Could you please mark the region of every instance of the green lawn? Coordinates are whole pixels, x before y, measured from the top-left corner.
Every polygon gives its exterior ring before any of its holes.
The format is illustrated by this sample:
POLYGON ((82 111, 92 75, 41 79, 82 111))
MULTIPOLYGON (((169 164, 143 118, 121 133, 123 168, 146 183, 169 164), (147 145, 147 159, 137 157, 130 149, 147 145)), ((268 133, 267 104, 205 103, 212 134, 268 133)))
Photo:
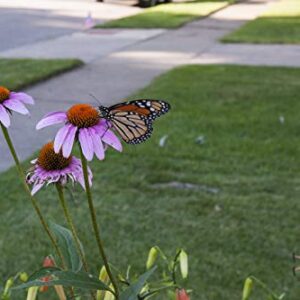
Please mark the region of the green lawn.
POLYGON ((300 44, 300 1, 296 0, 283 0, 273 4, 269 11, 255 20, 248 23, 238 30, 222 39, 225 42, 248 43, 281 43, 300 44))
POLYGON ((82 61, 75 59, 51 59, 47 60, 43 59, 6 59, 0 58, 0 68, 1 72, 0 81, 0 85, 6 86, 10 89, 14 89, 18 90, 34 83, 41 81, 58 74, 72 69, 82 65, 82 61))
POLYGON ((206 16, 228 5, 228 3, 233 1, 209 1, 205 2, 201 1, 189 1, 182 3, 176 3, 164 4, 158 5, 152 8, 149 8, 142 12, 133 16, 123 18, 115 20, 102 24, 95 26, 98 28, 175 28, 195 19, 206 16))
MULTIPOLYGON (((194 291, 192 300, 240 300, 243 281, 247 275, 254 274, 277 291, 286 291, 289 299, 298 299, 300 292, 299 282, 292 276, 291 252, 300 250, 299 237, 300 226, 299 217, 300 208, 299 189, 300 141, 299 137, 300 127, 299 117, 300 69, 229 66, 188 66, 173 70, 160 77, 134 96, 168 99, 172 106, 171 112, 156 122, 153 137, 147 143, 137 146, 125 146, 123 155, 109 150, 105 162, 95 161, 92 165, 94 176, 94 195, 108 253, 113 263, 124 268, 130 262, 134 268, 142 268, 149 248, 156 244, 168 252, 178 247, 184 247, 190 255, 190 278, 188 284, 194 291), (187 183, 219 189, 218 194, 197 190, 153 189, 155 183, 166 183, 172 181, 187 183), (166 134, 170 135, 163 149, 158 146, 159 139, 166 134), (194 141, 201 135, 205 136, 205 144, 198 144, 194 141), (279 122, 279 117, 285 117, 285 123, 279 122)), ((47 239, 43 233, 28 200, 22 190, 14 168, 0 175, 0 227, 1 279, 21 269, 31 272, 39 267, 43 257, 52 251, 47 239)), ((70 202, 93 271, 97 270, 101 264, 91 232, 86 201, 81 190, 77 188, 75 192, 76 203, 70 202)), ((64 219, 56 198, 54 186, 37 194, 43 210, 49 218, 64 225, 64 219)), ((257 289, 253 299, 265 299, 257 289)), ((46 295, 40 299, 51 299, 46 295)))

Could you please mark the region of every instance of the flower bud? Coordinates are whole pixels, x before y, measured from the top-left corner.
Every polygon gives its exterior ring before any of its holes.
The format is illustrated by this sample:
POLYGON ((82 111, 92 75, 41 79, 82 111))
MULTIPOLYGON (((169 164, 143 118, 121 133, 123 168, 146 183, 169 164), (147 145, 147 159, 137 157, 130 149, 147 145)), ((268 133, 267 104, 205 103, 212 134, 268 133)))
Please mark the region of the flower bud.
POLYGON ((9 294, 9 289, 13 286, 14 282, 13 278, 9 278, 6 282, 5 287, 3 293, 4 296, 8 296, 9 294))
MULTIPOLYGON (((115 297, 111 292, 107 291, 105 293, 104 300, 114 300, 115 298, 115 297)), ((112 283, 109 287, 110 289, 114 291, 114 289, 112 285, 112 283)))
POLYGON ((242 300, 249 300, 251 292, 252 292, 253 282, 253 281, 249 276, 245 281, 244 285, 243 292, 242 300))
POLYGON ((185 290, 186 289, 177 289, 176 292, 176 300, 190 300, 190 298, 185 290))
POLYGON ((47 256, 47 258, 46 256, 43 262, 43 267, 53 267, 55 266, 55 262, 53 258, 51 256, 47 256))
POLYGON ((157 247, 152 247, 149 252, 148 257, 146 264, 147 271, 148 270, 154 265, 154 264, 157 258, 158 254, 158 252, 157 247))
POLYGON ((107 273, 106 268, 107 267, 103 266, 100 271, 99 277, 99 281, 100 280, 105 283, 108 283, 109 282, 109 278, 107 273))
MULTIPOLYGON (((49 256, 45 257, 45 258, 43 262, 43 267, 54 267, 55 265, 54 259, 50 256, 49 256)), ((44 292, 48 291, 49 287, 50 286, 41 286, 40 288, 40 292, 44 292)), ((46 276, 41 279, 43 282, 47 282, 51 280, 51 276, 46 276)))
POLYGON ((21 272, 19 276, 19 277, 22 282, 27 282, 28 278, 29 278, 27 273, 25 272, 21 272))
MULTIPOLYGON (((106 268, 107 267, 103 266, 100 271, 99 276, 99 281, 100 279, 103 283, 108 284, 109 284, 110 280, 107 273, 106 268)), ((105 297, 106 292, 101 290, 98 290, 97 292, 96 299, 99 300, 103 300, 105 297)))
POLYGON ((28 290, 27 296, 26 300, 36 300, 37 297, 38 287, 30 287, 28 290))
POLYGON ((186 279, 188 275, 188 257, 187 253, 183 250, 181 250, 179 258, 180 262, 180 266, 181 274, 183 279, 186 279))

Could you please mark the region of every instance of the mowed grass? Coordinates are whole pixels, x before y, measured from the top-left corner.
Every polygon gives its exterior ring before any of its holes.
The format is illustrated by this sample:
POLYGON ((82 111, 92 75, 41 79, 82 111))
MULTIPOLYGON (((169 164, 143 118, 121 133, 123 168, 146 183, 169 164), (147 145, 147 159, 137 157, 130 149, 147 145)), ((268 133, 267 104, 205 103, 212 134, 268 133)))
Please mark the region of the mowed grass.
MULTIPOLYGON (((170 113, 156 121, 153 137, 147 142, 138 146, 125 146, 122 154, 109 150, 104 162, 94 161, 91 166, 94 174, 93 194, 107 252, 113 264, 124 270, 129 263, 135 270, 143 271, 148 249, 156 244, 171 255, 177 247, 183 247, 190 255, 190 276, 186 286, 194 290, 192 299, 203 300, 240 300, 244 279, 250 274, 255 275, 277 292, 287 291, 287 299, 298 299, 300 292, 299 282, 293 277, 291 254, 300 250, 299 238, 300 186, 299 166, 300 162, 299 81, 300 69, 232 66, 188 66, 173 70, 158 78, 150 85, 132 97, 164 98, 171 103, 172 109, 170 113), (158 183, 174 182, 198 184, 199 190, 174 189, 170 188, 160 189, 152 187, 158 183), (169 135, 164 148, 158 146, 159 138, 169 135), (198 136, 205 136, 205 144, 195 143, 198 136), (215 194, 208 192, 207 188, 216 188, 220 191, 215 194)), ((0 252, 2 256, 0 263, 1 278, 5 278, 20 270, 33 271, 40 267, 44 256, 53 252, 46 236, 42 231, 28 200, 23 192, 15 171, 12 169, 0 175, 0 252)), ((69 201, 92 270, 95 274, 101 265, 93 237, 84 194, 78 186, 73 194, 77 202, 69 201)), ((55 194, 55 188, 50 186, 38 194, 38 199, 47 218, 63 225, 64 219, 55 194)), ((255 287, 254 299, 265 299, 259 288, 255 287)), ((50 299, 49 294, 44 294, 40 299, 50 299)), ((160 295, 159 300, 168 298, 160 295)))
POLYGON ((248 23, 236 31, 223 38, 222 41, 226 42, 243 43, 281 43, 300 44, 300 1, 296 0, 284 0, 274 3, 270 9, 263 15, 255 20, 248 23))
POLYGON ((0 84, 9 88, 9 89, 16 90, 20 89, 40 81, 44 80, 53 76, 72 69, 78 67, 82 65, 82 61, 75 59, 8 59, 0 58, 0 67, 1 73, 0 80, 0 84))
POLYGON ((163 4, 147 9, 140 13, 133 16, 123 18, 115 20, 102 24, 96 26, 96 28, 176 28, 188 22, 198 18, 206 16, 228 5, 229 1, 209 1, 205 2, 201 1, 186 1, 188 2, 163 4))

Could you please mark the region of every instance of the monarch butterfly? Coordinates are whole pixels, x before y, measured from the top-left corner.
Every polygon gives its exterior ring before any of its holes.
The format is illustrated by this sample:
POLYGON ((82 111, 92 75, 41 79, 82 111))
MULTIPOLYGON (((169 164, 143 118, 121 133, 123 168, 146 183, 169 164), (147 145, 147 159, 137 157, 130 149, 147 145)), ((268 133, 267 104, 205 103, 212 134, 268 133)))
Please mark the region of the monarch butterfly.
POLYGON ((112 126, 126 143, 133 144, 138 144, 143 142, 149 138, 153 130, 152 125, 153 121, 158 117, 166 113, 170 110, 170 106, 167 102, 160 100, 142 99, 138 99, 140 100, 135 100, 117 104, 110 107, 99 106, 100 117, 101 117, 109 121, 112 125, 112 126))

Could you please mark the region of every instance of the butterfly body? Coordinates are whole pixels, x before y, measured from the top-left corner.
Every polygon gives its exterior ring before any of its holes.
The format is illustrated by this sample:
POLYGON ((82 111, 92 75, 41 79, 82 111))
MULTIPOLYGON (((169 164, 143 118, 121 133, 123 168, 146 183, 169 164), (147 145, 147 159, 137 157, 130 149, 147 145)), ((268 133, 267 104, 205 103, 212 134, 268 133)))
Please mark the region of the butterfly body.
POLYGON ((164 114, 170 110, 170 106, 167 102, 160 100, 144 99, 140 99, 117 104, 110 107, 99 106, 100 117, 105 119, 109 121, 114 129, 115 129, 126 143, 135 144, 143 142, 149 138, 153 130, 152 125, 153 121, 158 117, 164 114))

